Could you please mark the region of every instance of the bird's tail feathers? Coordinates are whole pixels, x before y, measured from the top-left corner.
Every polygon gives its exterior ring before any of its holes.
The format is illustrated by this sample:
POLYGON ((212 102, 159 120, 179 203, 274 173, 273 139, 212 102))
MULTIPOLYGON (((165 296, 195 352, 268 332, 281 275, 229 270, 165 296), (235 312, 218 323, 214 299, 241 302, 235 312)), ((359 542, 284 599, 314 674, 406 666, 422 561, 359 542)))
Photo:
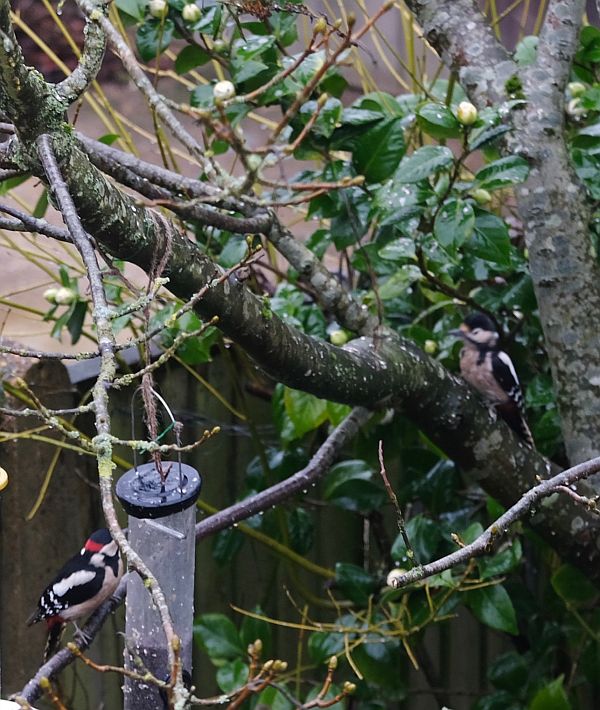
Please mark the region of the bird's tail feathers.
POLYGON ((496 405, 497 410, 501 416, 506 422, 519 436, 525 443, 533 449, 536 449, 531 432, 527 423, 523 411, 519 408, 515 402, 511 401, 503 404, 496 405))
POLYGON ((66 623, 61 620, 55 618, 48 621, 48 634, 44 651, 44 656, 43 661, 46 662, 57 652, 63 635, 66 628, 66 623))

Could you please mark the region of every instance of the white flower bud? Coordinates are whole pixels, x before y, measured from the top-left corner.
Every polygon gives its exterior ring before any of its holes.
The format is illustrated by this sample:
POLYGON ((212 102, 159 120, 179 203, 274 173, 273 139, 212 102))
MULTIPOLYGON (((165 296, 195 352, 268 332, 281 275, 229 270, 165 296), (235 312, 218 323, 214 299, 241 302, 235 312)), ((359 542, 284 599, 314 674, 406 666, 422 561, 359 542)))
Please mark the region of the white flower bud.
POLYGON ((4 468, 0 468, 0 491, 4 489, 8 484, 9 479, 8 474, 4 468))
POLYGON ((77 295, 74 290, 69 288, 65 287, 58 289, 55 295, 55 303, 59 305, 69 305, 76 299, 77 295))
POLYGON ((580 96, 586 91, 587 87, 581 82, 571 82, 566 86, 571 96, 575 98, 580 96))
POLYGON ((148 4, 148 8, 151 15, 156 18, 160 19, 164 18, 168 14, 169 8, 168 3, 164 0, 149 0, 148 4))
POLYGON ((586 110, 582 107, 579 98, 573 98, 567 103, 566 111, 568 115, 574 118, 578 118, 586 114, 586 110))
POLYGON ((398 588, 398 581, 400 577, 406 573, 406 570, 402 568, 393 568, 389 573, 387 577, 386 582, 388 586, 394 588, 398 588))
POLYGON ((213 95, 215 99, 219 101, 224 101, 232 98, 235 96, 236 92, 234 84, 231 81, 225 80, 216 83, 213 88, 213 95))
POLYGON ((486 190, 482 188, 477 188, 470 193, 473 198, 478 204, 482 205, 490 202, 492 198, 490 193, 486 190))
POLYGON ((469 126, 475 123, 478 117, 478 112, 476 107, 471 102, 464 101, 457 106, 456 117, 462 125, 469 126))
POLYGON ((56 296, 58 292, 59 289, 53 287, 45 290, 43 294, 43 298, 50 303, 55 304, 56 302, 56 296))
POLYGON ((191 23, 197 22, 201 18, 202 14, 200 7, 194 3, 185 4, 182 10, 182 16, 185 21, 191 23))

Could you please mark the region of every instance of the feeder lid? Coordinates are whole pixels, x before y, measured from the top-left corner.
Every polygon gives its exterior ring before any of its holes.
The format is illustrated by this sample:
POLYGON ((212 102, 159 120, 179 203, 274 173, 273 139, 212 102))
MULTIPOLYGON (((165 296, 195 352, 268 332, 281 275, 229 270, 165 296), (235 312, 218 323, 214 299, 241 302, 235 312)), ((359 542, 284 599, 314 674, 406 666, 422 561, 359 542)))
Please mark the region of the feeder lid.
POLYGON ((201 479, 199 473, 191 466, 177 462, 161 462, 164 468, 170 468, 167 478, 163 483, 153 461, 129 470, 116 482, 116 494, 126 512, 136 518, 161 518, 184 510, 194 504, 199 496, 201 485, 201 479))

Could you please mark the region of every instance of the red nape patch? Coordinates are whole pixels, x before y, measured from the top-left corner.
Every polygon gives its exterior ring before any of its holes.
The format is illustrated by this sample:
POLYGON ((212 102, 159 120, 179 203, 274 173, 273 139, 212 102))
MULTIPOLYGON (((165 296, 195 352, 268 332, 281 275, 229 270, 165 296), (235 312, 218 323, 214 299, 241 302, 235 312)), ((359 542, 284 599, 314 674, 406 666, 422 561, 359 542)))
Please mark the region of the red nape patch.
POLYGON ((86 541, 84 548, 87 551, 94 552, 92 553, 99 552, 104 546, 104 544, 100 543, 98 543, 90 539, 86 541))
POLYGON ((48 630, 52 629, 55 626, 64 623, 64 620, 58 615, 56 615, 46 620, 48 630))

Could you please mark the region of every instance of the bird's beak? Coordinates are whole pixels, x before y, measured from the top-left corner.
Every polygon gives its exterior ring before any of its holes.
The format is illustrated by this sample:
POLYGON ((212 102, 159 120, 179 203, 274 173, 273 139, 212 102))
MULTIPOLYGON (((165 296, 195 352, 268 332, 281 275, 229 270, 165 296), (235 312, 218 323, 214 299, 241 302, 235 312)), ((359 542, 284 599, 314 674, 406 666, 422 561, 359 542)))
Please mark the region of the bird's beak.
POLYGON ((452 329, 454 330, 450 330, 448 334, 452 336, 464 339, 466 338, 466 332, 461 329, 452 329))

